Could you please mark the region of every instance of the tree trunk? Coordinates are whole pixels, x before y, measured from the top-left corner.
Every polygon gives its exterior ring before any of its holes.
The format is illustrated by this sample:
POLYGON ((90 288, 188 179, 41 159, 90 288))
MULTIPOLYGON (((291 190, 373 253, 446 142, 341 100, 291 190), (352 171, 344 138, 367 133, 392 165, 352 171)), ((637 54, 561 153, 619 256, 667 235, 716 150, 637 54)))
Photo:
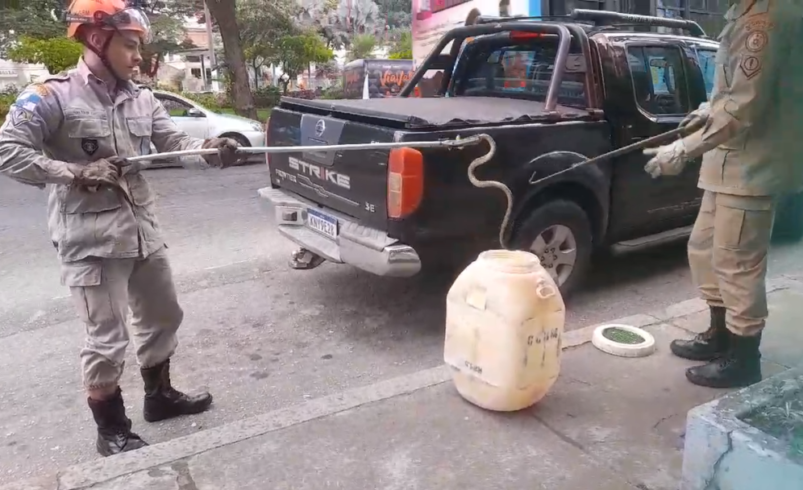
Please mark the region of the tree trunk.
POLYGON ((224 55, 231 76, 232 86, 232 95, 235 112, 239 115, 253 119, 257 119, 257 112, 254 105, 253 96, 249 86, 249 81, 244 54, 242 48, 236 17, 235 0, 205 0, 212 16, 216 21, 219 28, 224 47, 224 55))
POLYGON ((259 63, 255 60, 253 64, 255 86, 254 84, 255 90, 259 90, 260 86, 261 76, 261 69, 263 65, 259 63))
POLYGON ((150 73, 148 73, 148 76, 154 79, 156 78, 160 64, 161 60, 161 56, 157 55, 155 61, 152 62, 150 69, 150 73))

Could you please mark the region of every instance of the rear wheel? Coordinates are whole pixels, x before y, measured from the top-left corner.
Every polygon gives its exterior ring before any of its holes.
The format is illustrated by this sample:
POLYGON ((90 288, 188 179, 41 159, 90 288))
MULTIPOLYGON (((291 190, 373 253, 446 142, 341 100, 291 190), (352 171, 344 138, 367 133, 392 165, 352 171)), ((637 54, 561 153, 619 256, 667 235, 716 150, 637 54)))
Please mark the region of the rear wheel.
POLYGON ((516 228, 511 244, 513 249, 529 251, 538 257, 543 267, 547 270, 558 285, 563 296, 569 296, 581 283, 590 265, 593 240, 591 225, 585 211, 573 201, 556 200, 544 203, 533 210, 516 228))

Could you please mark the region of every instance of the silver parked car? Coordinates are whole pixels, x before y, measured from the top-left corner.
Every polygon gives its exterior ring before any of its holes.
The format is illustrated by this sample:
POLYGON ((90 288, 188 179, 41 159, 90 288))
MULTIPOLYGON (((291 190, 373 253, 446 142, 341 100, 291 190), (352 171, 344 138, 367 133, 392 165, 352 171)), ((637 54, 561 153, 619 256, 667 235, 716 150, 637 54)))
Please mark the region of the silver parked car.
MULTIPOLYGON (((220 137, 228 137, 237 141, 242 146, 265 146, 265 132, 262 122, 234 115, 216 113, 191 100, 174 93, 157 90, 153 90, 154 95, 160 100, 180 129, 191 136, 202 139, 220 137)), ((186 165, 186 162, 172 161, 155 161, 150 167, 161 167, 181 165, 186 165)), ((257 155, 249 159, 249 162, 264 162, 264 156, 257 155)), ((152 144, 151 151, 155 153, 155 149, 152 144)))

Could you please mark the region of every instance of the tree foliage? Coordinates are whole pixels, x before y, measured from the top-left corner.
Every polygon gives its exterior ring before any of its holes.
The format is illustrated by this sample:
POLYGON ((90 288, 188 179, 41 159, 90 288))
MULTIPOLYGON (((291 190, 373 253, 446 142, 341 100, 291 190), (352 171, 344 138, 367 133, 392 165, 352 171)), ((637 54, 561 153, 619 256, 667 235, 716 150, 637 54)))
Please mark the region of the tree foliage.
POLYGON ((83 51, 83 46, 79 43, 64 37, 56 37, 48 39, 38 39, 22 35, 8 50, 7 55, 10 60, 21 63, 43 64, 50 74, 56 74, 76 65, 83 51))
POLYGON ((378 6, 374 0, 298 0, 301 7, 297 18, 302 26, 315 30, 325 41, 330 48, 339 49, 350 46, 353 38, 359 34, 376 34, 384 30, 384 23, 378 6))
POLYGON ((293 80, 313 63, 326 63, 332 60, 334 56, 333 52, 322 40, 315 32, 306 31, 299 34, 283 37, 279 43, 279 49, 276 60, 281 64, 284 72, 289 78, 284 84, 284 90, 286 93, 289 80, 293 80))
POLYGON ((4 2, 0 10, 0 57, 4 54, 11 45, 23 37, 34 39, 46 39, 66 36, 66 24, 53 18, 51 11, 61 12, 62 6, 62 0, 24 0, 19 2, 4 2))
POLYGON ((389 59, 412 59, 412 35, 410 31, 402 32, 398 39, 392 44, 389 55, 389 59))
POLYGON ((377 40, 375 36, 371 34, 359 34, 352 39, 351 48, 347 56, 350 61, 361 59, 373 59, 373 52, 377 46, 377 40))
POLYGON ((259 72, 263 66, 277 62, 281 39, 301 33, 294 20, 299 11, 299 6, 295 0, 242 0, 238 7, 238 23, 240 27, 240 37, 246 62, 253 70, 255 86, 258 86, 259 72))
POLYGON ((142 73, 152 78, 156 76, 160 65, 166 54, 183 49, 188 49, 194 46, 192 42, 186 39, 186 30, 181 19, 180 15, 186 15, 192 11, 193 7, 180 1, 173 1, 167 2, 157 2, 147 11, 151 22, 152 42, 142 47, 142 56, 143 60, 139 67, 142 73))
POLYGON ((222 41, 224 46, 225 62, 227 69, 227 75, 231 81, 230 86, 235 107, 235 113, 255 120, 258 116, 254 103, 254 98, 249 86, 248 76, 237 17, 237 6, 234 0, 206 0, 206 4, 220 31, 222 41))
POLYGON ((379 0, 379 7, 381 15, 386 19, 387 25, 391 30, 405 30, 409 32, 412 19, 412 0, 379 0))

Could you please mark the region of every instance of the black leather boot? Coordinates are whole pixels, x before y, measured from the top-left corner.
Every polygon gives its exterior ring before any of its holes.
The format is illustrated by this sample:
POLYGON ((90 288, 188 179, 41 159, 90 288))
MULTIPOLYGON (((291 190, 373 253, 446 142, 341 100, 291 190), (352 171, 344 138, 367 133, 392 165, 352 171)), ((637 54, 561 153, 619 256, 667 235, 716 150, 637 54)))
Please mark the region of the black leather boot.
POLYGON ((140 369, 145 385, 144 412, 144 419, 149 422, 154 422, 183 415, 196 414, 206 411, 212 404, 212 396, 208 393, 204 393, 194 396, 189 396, 172 388, 169 371, 170 359, 150 368, 140 369))
POLYGON ((690 340, 674 340, 670 345, 670 349, 674 355, 684 359, 699 361, 710 361, 726 353, 729 346, 729 333, 726 326, 726 309, 723 307, 710 307, 710 327, 706 332, 699 334, 690 340))
POLYGON ((691 368, 687 370, 686 375, 688 380, 696 385, 714 388, 742 388, 759 382, 762 378, 761 365, 760 361, 761 357, 759 348, 762 334, 750 337, 744 337, 729 333, 730 339, 730 348, 726 354, 704 365, 691 368))
POLYGON ((131 432, 132 421, 126 417, 121 388, 118 387, 114 396, 106 400, 95 400, 88 397, 88 404, 91 410, 98 429, 98 435, 96 445, 97 451, 104 457, 141 448, 149 445, 135 433, 131 432))

